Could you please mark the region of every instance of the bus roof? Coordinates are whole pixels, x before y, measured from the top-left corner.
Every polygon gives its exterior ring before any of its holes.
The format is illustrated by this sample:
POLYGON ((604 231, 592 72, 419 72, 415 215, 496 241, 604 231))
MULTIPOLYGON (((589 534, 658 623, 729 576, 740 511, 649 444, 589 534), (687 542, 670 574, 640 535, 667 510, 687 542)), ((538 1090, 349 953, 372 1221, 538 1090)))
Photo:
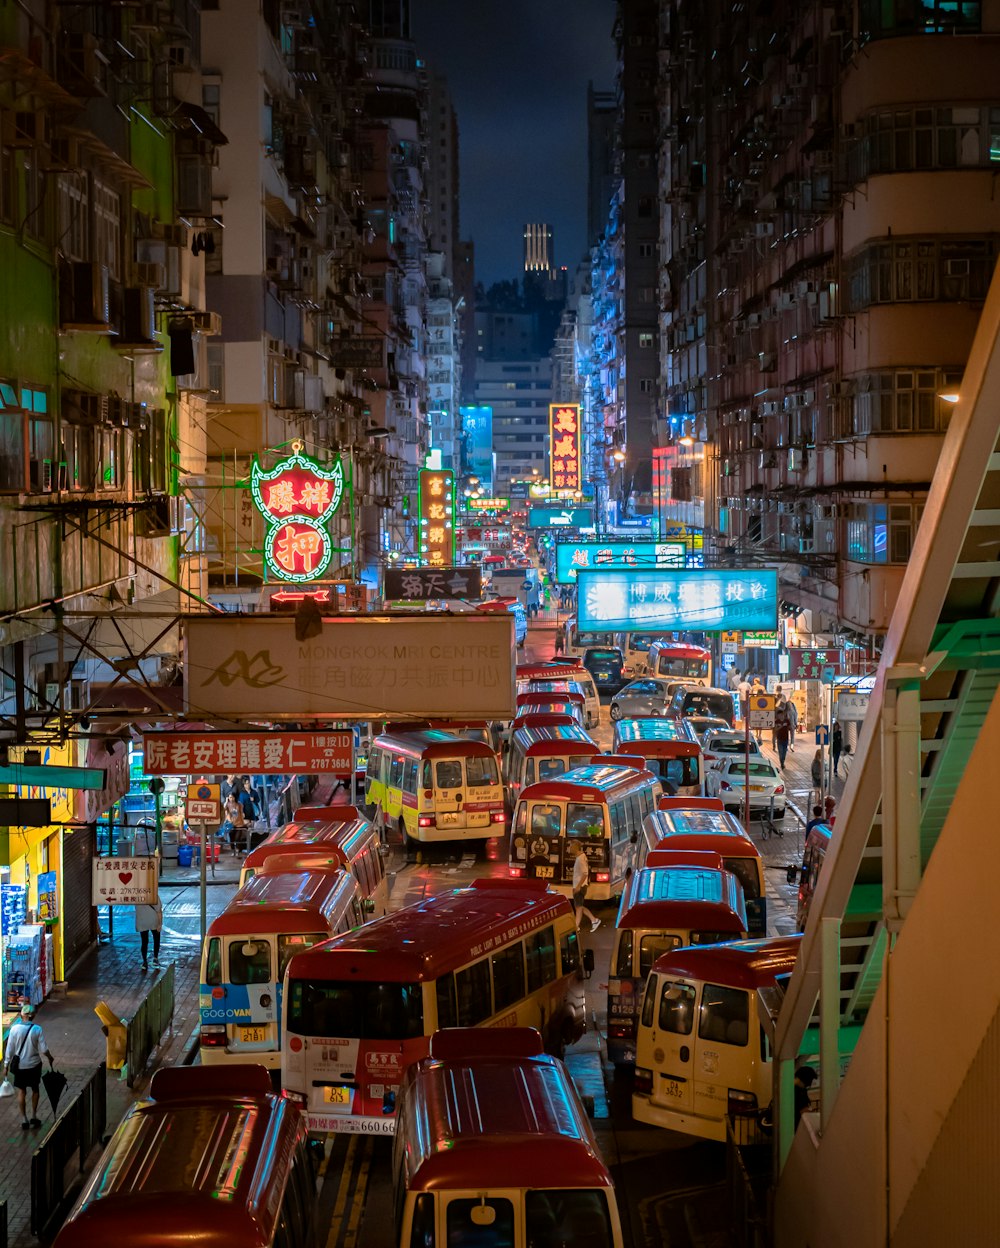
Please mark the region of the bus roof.
POLYGON ((290 823, 279 829, 249 853, 243 863, 244 870, 259 871, 272 856, 296 854, 313 856, 319 854, 339 857, 345 866, 359 844, 371 834, 372 826, 368 820, 356 819, 345 823, 336 823, 319 820, 303 824, 290 823))
POLYGON ((368 922, 363 929, 332 938, 292 958, 287 974, 294 979, 314 977, 321 979, 350 978, 402 983, 426 981, 473 960, 484 939, 508 922, 512 931, 525 932, 541 928, 571 911, 568 899, 548 890, 545 880, 500 878, 479 878, 471 886, 453 889, 368 922))
POLYGON ((493 748, 484 742, 459 737, 449 732, 431 729, 416 732, 380 735, 372 744, 372 748, 388 748, 415 758, 452 758, 457 757, 495 756, 493 748))
POLYGON ((511 745, 516 744, 526 756, 583 754, 596 748, 592 739, 577 723, 546 724, 539 721, 554 717, 525 717, 524 726, 518 727, 511 735, 511 745))
POLYGON ((561 691, 562 695, 559 699, 553 699, 550 690, 544 690, 530 689, 518 694, 516 698, 516 708, 539 703, 547 703, 554 700, 585 705, 586 700, 584 694, 568 689, 561 691))
POLYGON ((518 680, 536 678, 557 678, 564 673, 568 675, 585 673, 587 671, 579 661, 565 659, 542 662, 528 663, 520 663, 516 665, 515 674, 518 680))
POLYGON ((128 1241, 130 1248, 182 1248, 196 1241, 231 1248, 256 1248, 270 1245, 290 1164, 305 1134, 298 1106, 271 1092, 270 1076, 263 1067, 237 1064, 226 1066, 164 1068, 153 1074, 149 1099, 133 1104, 114 1134, 56 1242, 64 1248, 128 1241))
POLYGON ((684 658, 710 658, 710 651, 703 647, 686 643, 681 643, 665 640, 661 640, 653 643, 659 646, 659 653, 668 652, 675 657, 684 658))
POLYGON ((725 808, 721 798, 715 797, 675 796, 665 795, 659 798, 656 809, 667 810, 702 809, 723 812, 725 808))
POLYGON ((675 719, 655 717, 640 718, 619 720, 614 727, 615 733, 620 744, 630 743, 638 741, 668 741, 689 744, 690 740, 684 732, 680 723, 675 719))
POLYGON ((653 973, 680 977, 753 990, 773 984, 778 976, 788 973, 793 969, 800 945, 801 934, 699 947, 684 947, 668 952, 657 959, 652 968, 653 973))
POLYGON ((743 934, 747 932, 747 919, 742 885, 730 872, 716 868, 695 866, 647 867, 633 873, 624 890, 617 920, 617 928, 658 930, 679 927, 684 929, 743 934))
POLYGON ((222 912, 213 920, 208 929, 208 936, 281 934, 288 932, 323 931, 326 926, 326 914, 341 893, 356 891, 356 882, 350 873, 312 870, 274 874, 264 873, 256 874, 243 885, 222 912))
POLYGON ((696 807, 687 809, 655 810, 644 819, 644 825, 660 837, 678 833, 705 833, 746 837, 746 831, 730 813, 725 811, 708 810, 696 807))
POLYGON ((544 781, 528 786, 521 792, 521 800, 535 800, 547 798, 576 798, 581 801, 605 799, 617 790, 628 790, 640 783, 657 782, 657 778, 649 771, 614 764, 604 766, 592 765, 584 766, 567 771, 556 779, 544 781))
POLYGON ((613 1185, 608 1169, 601 1158, 593 1132, 568 1073, 557 1059, 543 1054, 536 1056, 468 1056, 445 1060, 425 1059, 409 1071, 403 1089, 407 1137, 414 1145, 408 1160, 408 1190, 481 1190, 489 1179, 511 1188, 609 1188, 613 1185))

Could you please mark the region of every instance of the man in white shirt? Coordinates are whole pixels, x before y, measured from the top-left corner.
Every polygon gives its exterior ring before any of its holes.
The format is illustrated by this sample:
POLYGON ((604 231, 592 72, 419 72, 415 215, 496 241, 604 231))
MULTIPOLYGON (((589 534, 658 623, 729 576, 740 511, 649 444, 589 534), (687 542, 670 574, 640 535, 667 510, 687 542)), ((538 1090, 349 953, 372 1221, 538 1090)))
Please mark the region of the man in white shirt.
POLYGON ((584 904, 590 875, 589 864, 585 851, 580 846, 574 863, 573 878, 573 899, 577 931, 580 927, 581 916, 586 915, 590 920, 592 933, 600 926, 601 920, 592 913, 584 904))
POLYGON ((41 1027, 34 1022, 34 1007, 26 1002, 21 1008, 20 1017, 10 1028, 4 1060, 4 1076, 10 1072, 17 1094, 19 1107, 22 1117, 22 1130, 42 1126, 37 1114, 43 1054, 47 1059, 51 1070, 54 1063, 54 1057, 47 1049, 41 1027), (29 1123, 26 1107, 26 1093, 29 1088, 32 1092, 32 1116, 29 1123), (11 1060, 16 1057, 16 1070, 10 1071, 11 1060))

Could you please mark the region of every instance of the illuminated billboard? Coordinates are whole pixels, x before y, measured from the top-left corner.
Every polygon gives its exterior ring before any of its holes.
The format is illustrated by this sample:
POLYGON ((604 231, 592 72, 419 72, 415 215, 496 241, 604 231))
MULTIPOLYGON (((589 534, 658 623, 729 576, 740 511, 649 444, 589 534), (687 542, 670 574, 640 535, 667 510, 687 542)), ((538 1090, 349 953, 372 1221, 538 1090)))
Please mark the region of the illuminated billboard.
POLYGON ((335 550, 326 524, 338 509, 344 494, 344 470, 339 458, 328 468, 301 453, 301 444, 296 442, 291 456, 281 460, 270 472, 264 472, 255 457, 251 470, 251 492, 254 503, 266 522, 263 552, 264 561, 269 577, 296 583, 308 582, 319 578, 327 568, 335 550))
POLYGON ((594 514, 591 508, 558 507, 529 507, 527 524, 529 528, 561 528, 592 529, 594 525, 594 514))
POLYGON ((494 464, 493 447, 493 408, 487 404, 477 406, 460 406, 460 413, 463 437, 465 444, 465 460, 470 474, 476 476, 480 484, 489 492, 493 489, 494 464))
POLYGON ((552 489, 580 490, 582 484, 581 463, 580 404, 549 404, 550 460, 549 482, 552 489))
POLYGON ((778 597, 777 572, 773 569, 697 569, 677 570, 581 569, 578 574, 577 628, 585 632, 637 631, 642 632, 684 631, 761 630, 777 628, 778 597))
POLYGON ((684 567, 686 550, 684 542, 620 541, 593 541, 577 543, 558 543, 556 550, 556 582, 563 585, 575 583, 578 570, 602 567, 684 567))
POLYGON ((455 531, 454 476, 453 471, 422 469, 419 475, 419 535, 421 560, 426 564, 435 567, 451 566, 454 562, 455 531))

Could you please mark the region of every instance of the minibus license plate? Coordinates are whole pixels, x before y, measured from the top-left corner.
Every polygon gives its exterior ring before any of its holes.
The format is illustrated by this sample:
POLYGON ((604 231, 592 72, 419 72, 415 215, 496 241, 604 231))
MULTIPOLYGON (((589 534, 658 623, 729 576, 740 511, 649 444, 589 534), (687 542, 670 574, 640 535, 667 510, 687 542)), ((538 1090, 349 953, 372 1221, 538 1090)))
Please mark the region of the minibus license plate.
POLYGON ((663 1076, 662 1081, 661 1090, 666 1097, 681 1099, 683 1095, 683 1087, 682 1083, 674 1080, 667 1076, 663 1076))
POLYGON ((253 1043, 264 1043, 267 1039, 267 1028, 259 1026, 240 1026, 240 1042, 244 1044, 253 1043))
POLYGON ((552 878, 554 873, 553 867, 549 866, 539 866, 534 869, 537 878, 552 878))
POLYGON ((351 1100, 351 1092, 350 1088, 342 1086, 324 1087, 323 1094, 324 1103, 338 1105, 349 1105, 351 1100))
POLYGON ((438 812, 436 822, 441 825, 457 824, 458 816, 457 812, 438 812))

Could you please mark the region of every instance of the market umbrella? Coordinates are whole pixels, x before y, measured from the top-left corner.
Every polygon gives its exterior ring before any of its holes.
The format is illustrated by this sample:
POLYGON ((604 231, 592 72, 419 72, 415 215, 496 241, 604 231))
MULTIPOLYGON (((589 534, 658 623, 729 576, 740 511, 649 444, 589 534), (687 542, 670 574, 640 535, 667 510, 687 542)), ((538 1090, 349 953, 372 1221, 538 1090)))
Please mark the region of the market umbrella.
POLYGON ((61 1072, 51 1069, 42 1073, 42 1082, 52 1107, 53 1115, 55 1118, 58 1102, 63 1090, 67 1084, 67 1077, 61 1072))

